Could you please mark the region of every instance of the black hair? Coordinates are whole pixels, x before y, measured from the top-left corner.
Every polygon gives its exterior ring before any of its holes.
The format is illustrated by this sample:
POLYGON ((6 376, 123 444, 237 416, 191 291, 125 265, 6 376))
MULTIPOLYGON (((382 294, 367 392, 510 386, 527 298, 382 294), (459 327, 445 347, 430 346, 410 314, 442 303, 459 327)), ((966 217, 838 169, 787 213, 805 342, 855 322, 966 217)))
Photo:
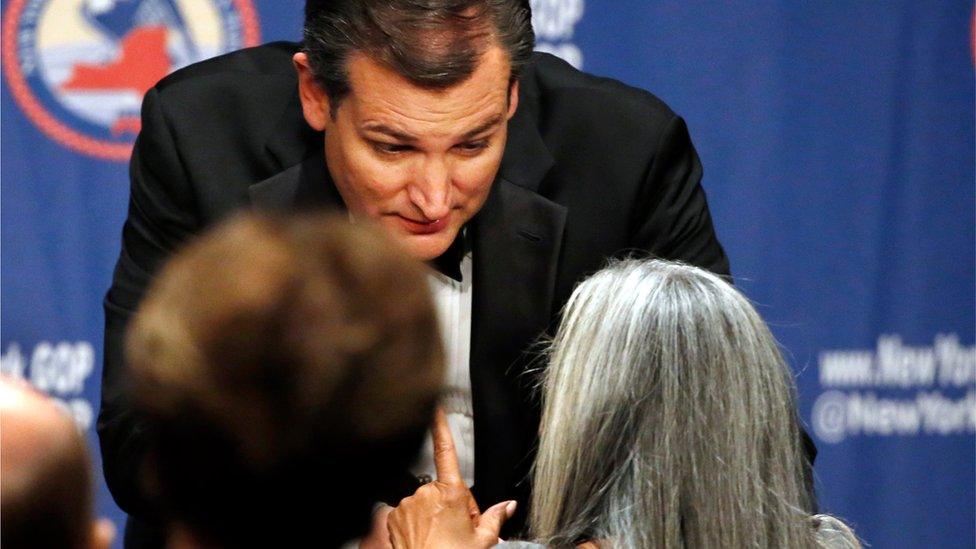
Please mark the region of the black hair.
POLYGON ((418 86, 433 89, 443 89, 461 82, 473 73, 482 54, 494 42, 507 52, 511 69, 510 82, 517 80, 530 57, 535 43, 528 0, 308 0, 306 4, 303 50, 308 56, 312 73, 329 98, 333 115, 340 102, 350 91, 347 63, 351 55, 358 52, 392 69, 418 86))

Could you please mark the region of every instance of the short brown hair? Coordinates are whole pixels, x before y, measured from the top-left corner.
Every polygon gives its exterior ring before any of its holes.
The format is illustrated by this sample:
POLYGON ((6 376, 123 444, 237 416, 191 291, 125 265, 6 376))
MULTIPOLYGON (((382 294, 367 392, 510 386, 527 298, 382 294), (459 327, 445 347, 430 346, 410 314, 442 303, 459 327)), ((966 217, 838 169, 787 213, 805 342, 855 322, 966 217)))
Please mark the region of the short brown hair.
POLYGON ((149 419, 155 444, 152 459, 163 509, 207 542, 237 546, 281 544, 289 534, 298 542, 313 528, 318 540, 338 542, 361 534, 368 526, 371 505, 415 457, 440 388, 443 364, 436 320, 422 268, 376 231, 327 216, 277 217, 250 214, 236 219, 194 242, 168 263, 150 290, 129 332, 127 350, 134 381, 134 398, 149 419))

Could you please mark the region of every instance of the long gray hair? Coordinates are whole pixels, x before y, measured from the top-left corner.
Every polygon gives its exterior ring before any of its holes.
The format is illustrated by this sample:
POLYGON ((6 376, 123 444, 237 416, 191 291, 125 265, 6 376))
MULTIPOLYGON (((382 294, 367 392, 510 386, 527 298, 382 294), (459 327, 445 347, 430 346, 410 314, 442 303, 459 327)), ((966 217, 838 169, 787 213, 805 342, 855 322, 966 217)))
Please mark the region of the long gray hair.
POLYGON ((792 377, 768 328, 746 298, 720 277, 695 267, 657 260, 628 260, 615 263, 583 282, 573 293, 551 350, 550 364, 543 382, 543 431, 535 470, 530 522, 534 538, 554 546, 569 546, 584 540, 598 540, 616 547, 816 547, 808 510, 792 377))

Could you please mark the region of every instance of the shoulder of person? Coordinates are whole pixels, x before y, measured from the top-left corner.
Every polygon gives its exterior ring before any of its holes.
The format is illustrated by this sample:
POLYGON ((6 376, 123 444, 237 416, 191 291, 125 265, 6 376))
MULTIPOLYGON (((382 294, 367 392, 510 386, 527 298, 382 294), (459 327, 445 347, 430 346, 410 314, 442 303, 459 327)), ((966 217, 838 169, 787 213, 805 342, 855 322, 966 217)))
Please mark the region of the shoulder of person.
POLYGON ((565 130, 565 125, 584 126, 591 137, 604 135, 618 138, 624 136, 637 140, 642 146, 656 143, 660 135, 677 115, 667 104, 650 92, 610 78, 598 76, 578 70, 563 60, 548 53, 535 52, 519 84, 524 88, 521 95, 538 114, 541 128, 546 128, 554 122, 565 130))
POLYGON ((299 49, 298 43, 280 41, 234 51, 189 65, 171 73, 157 83, 156 89, 164 90, 201 79, 217 77, 238 77, 243 78, 259 76, 284 77, 295 80, 295 73, 291 63, 291 58, 299 49))
POLYGON ((272 120, 297 93, 297 79, 290 59, 298 48, 298 44, 286 42, 275 42, 225 54, 181 68, 159 81, 151 92, 156 94, 168 118, 175 121, 212 125, 226 123, 252 131, 262 128, 272 120))
POLYGON ((159 154, 151 145, 171 143, 181 164, 175 173, 191 182, 199 196, 206 197, 195 206, 204 220, 214 219, 238 208, 246 199, 248 187, 294 165, 313 151, 321 147, 321 134, 312 131, 304 121, 297 91, 297 78, 291 60, 299 45, 293 43, 278 42, 237 51, 187 66, 166 77, 147 93, 143 106, 143 124, 137 145, 140 150, 155 157, 159 154))

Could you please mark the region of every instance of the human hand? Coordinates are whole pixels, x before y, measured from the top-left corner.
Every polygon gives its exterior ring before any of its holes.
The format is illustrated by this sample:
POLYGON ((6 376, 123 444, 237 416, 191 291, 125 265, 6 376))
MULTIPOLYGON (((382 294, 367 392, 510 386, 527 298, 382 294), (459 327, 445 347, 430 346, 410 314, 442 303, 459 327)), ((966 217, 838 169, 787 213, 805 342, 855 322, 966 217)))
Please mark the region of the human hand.
POLYGON ((436 480, 419 488, 414 495, 402 500, 388 517, 388 526, 393 547, 406 549, 463 547, 468 548, 487 548, 497 544, 502 525, 514 513, 516 501, 509 501, 496 504, 481 514, 470 491, 462 479, 453 440, 444 412, 438 408, 432 428, 436 480))
POLYGON ((368 535, 359 542, 359 549, 392 549, 387 521, 388 515, 392 512, 393 508, 382 503, 373 515, 371 530, 368 535))

